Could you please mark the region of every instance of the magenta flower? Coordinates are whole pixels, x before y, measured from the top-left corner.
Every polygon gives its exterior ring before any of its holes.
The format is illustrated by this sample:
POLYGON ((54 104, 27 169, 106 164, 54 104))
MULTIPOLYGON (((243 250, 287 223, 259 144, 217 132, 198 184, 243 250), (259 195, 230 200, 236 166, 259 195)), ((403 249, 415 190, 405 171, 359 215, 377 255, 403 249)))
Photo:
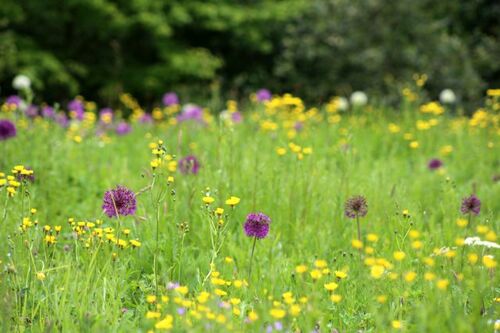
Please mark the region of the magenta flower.
POLYGON ((261 102, 270 100, 272 97, 272 96, 271 92, 267 89, 263 88, 264 89, 259 89, 256 93, 256 95, 257 101, 261 102))
POLYGON ((435 159, 431 159, 428 163, 428 168, 431 170, 435 170, 440 168, 441 166, 442 168, 443 163, 440 159, 434 158, 435 159))
POLYGON ((119 185, 114 189, 108 190, 104 195, 102 208, 105 214, 109 217, 126 216, 135 214, 137 204, 136 199, 135 193, 129 189, 120 185, 119 185))
POLYGON ((189 155, 179 160, 179 170, 184 174, 190 174, 188 173, 196 174, 198 173, 200 166, 200 164, 196 157, 192 155, 189 155))
POLYGON ((131 130, 132 129, 130 125, 127 122, 123 121, 119 123, 116 128, 116 134, 121 136, 124 135, 128 134, 131 130))
POLYGON ((17 132, 15 125, 9 120, 0 120, 0 141, 3 141, 11 138, 16 136, 17 132))
POLYGON ((202 108, 196 105, 190 104, 185 106, 184 107, 182 111, 177 117, 177 121, 180 122, 191 120, 203 123, 203 112, 202 108))
POLYGON ((162 100, 163 104, 166 106, 178 105, 179 103, 179 99, 176 93, 174 92, 168 92, 164 94, 162 100))
POLYGON ((352 218, 353 219, 359 217, 364 217, 367 213, 368 208, 366 200, 366 198, 360 195, 356 196, 354 196, 348 199, 345 204, 345 214, 348 218, 352 218))
POLYGON ((8 105, 16 105, 14 106, 19 107, 21 105, 22 101, 21 97, 20 97, 16 95, 12 95, 8 97, 7 98, 5 103, 8 105))
POLYGON ((43 107, 41 112, 43 117, 46 118, 53 118, 55 117, 55 113, 54 108, 49 106, 44 106, 46 107, 43 107))
POLYGON ((260 239, 265 238, 268 234, 270 227, 271 219, 266 215, 260 212, 258 213, 252 213, 248 214, 246 220, 244 224, 244 231, 248 237, 254 237, 260 239))
POLYGON ((477 215, 480 213, 481 203, 480 199, 475 195, 473 194, 463 199, 462 202, 460 210, 461 210, 462 214, 466 215, 467 214, 472 214, 477 215))

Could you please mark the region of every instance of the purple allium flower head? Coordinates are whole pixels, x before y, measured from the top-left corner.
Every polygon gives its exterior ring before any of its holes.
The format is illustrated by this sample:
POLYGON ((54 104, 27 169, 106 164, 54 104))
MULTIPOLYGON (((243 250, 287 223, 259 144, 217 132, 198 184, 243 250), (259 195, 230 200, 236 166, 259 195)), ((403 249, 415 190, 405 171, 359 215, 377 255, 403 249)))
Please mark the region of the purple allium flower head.
POLYGON ((298 132, 299 132, 303 129, 304 125, 304 123, 300 121, 297 121, 294 125, 294 129, 298 132))
POLYGON ((6 98, 6 104, 11 105, 16 105, 14 106, 19 107, 22 101, 21 97, 20 97, 16 95, 12 95, 6 98))
POLYGON ((200 164, 196 157, 192 155, 189 155, 179 160, 178 164, 179 166, 179 170, 184 174, 190 174, 188 173, 196 174, 198 173, 200 166, 200 164))
POLYGON ((475 195, 473 194, 463 199, 462 202, 460 210, 463 214, 467 214, 471 213, 472 214, 477 215, 480 213, 481 203, 480 199, 475 195))
POLYGON ((153 122, 153 120, 152 116, 148 113, 145 113, 140 117, 139 122, 144 124, 148 124, 153 122))
POLYGON ((55 119, 58 124, 62 127, 67 127, 69 123, 69 121, 66 115, 66 114, 61 112, 61 113, 56 114, 55 119))
POLYGON ((83 120, 84 112, 84 105, 82 101, 76 98, 74 99, 68 103, 68 110, 75 113, 75 118, 79 120, 83 120))
POLYGON ((131 127, 127 122, 123 121, 119 123, 116 128, 116 134, 119 135, 124 135, 128 134, 131 130, 131 127))
POLYGON ((243 118, 240 112, 236 111, 237 112, 232 112, 231 115, 231 119, 233 123, 238 124, 236 123, 241 123, 243 119, 243 118))
POLYGON ((251 237, 255 237, 259 239, 265 238, 268 234, 271 220, 268 216, 264 214, 259 212, 260 213, 252 213, 248 214, 246 220, 244 224, 244 230, 247 236, 251 237))
POLYGON ((174 92, 168 92, 163 95, 162 101, 165 106, 178 105, 179 103, 179 99, 176 93, 174 92))
POLYGON ((264 89, 259 89, 256 93, 256 95, 257 101, 261 102, 270 100, 272 97, 272 96, 271 92, 267 89, 263 88, 264 89))
POLYGON ((55 112, 53 108, 49 106, 45 106, 44 108, 43 106, 41 113, 44 118, 54 118, 55 116, 55 112))
POLYGON ((0 120, 0 141, 3 141, 16 136, 17 133, 15 125, 9 120, 0 120))
POLYGON ((428 163, 428 168, 431 170, 435 170, 440 168, 443 164, 443 163, 440 159, 434 158, 435 159, 431 159, 428 163))
POLYGON ((28 106, 24 112, 27 117, 30 118, 35 118, 38 114, 38 107, 35 105, 32 104, 28 106))
POLYGON ((131 215, 135 214, 136 208, 136 197, 134 192, 125 187, 119 185, 114 189, 108 190, 104 195, 102 207, 105 213, 109 217, 113 217, 131 215))
POLYGON ((177 117, 177 121, 181 122, 189 120, 195 120, 193 121, 203 122, 203 112, 202 108, 196 105, 190 104, 189 104, 185 106, 184 107, 182 111, 177 117))
POLYGON ((366 198, 362 196, 358 195, 359 196, 354 196, 348 199, 345 204, 345 215, 350 218, 364 217, 367 213, 367 205, 366 198))

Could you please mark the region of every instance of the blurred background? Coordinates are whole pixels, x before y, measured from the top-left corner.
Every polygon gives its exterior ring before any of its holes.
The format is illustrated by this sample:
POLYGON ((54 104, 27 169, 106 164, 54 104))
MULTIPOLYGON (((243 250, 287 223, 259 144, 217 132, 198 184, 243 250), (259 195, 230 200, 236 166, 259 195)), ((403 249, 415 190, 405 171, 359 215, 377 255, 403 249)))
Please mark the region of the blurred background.
POLYGON ((31 77, 36 101, 49 103, 67 101, 77 95, 112 106, 123 92, 129 92, 146 105, 157 103, 165 91, 177 91, 181 97, 196 101, 211 98, 239 98, 259 88, 267 88, 276 93, 290 92, 314 103, 324 102, 334 95, 347 95, 356 90, 362 90, 390 104, 397 102, 406 86, 413 84, 420 85, 429 99, 435 99, 444 88, 452 89, 463 104, 478 104, 486 89, 500 87, 500 1, 486 0, 265 0, 2 0, 0 10, 0 96, 15 94, 11 81, 19 73, 31 77))

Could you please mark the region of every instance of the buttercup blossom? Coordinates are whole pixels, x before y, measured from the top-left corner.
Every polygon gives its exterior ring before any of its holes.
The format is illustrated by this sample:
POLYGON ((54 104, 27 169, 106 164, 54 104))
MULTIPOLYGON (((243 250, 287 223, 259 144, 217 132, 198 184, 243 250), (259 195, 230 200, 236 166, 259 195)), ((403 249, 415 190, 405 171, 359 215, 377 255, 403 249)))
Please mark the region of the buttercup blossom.
POLYGON ((127 188, 119 185, 114 189, 112 189, 106 192, 105 193, 102 207, 105 213, 109 217, 124 216, 131 215, 135 214, 136 208, 136 197, 134 192, 127 188))
POLYGON ((463 199, 462 202, 460 209, 463 215, 471 213, 475 215, 477 215, 480 213, 481 203, 480 199, 476 196, 473 194, 463 199))
POLYGON ((268 234, 270 226, 271 220, 268 216, 264 214, 259 212, 260 213, 251 213, 247 215, 246 221, 244 224, 244 230, 247 236, 251 237, 255 237, 259 239, 265 238, 268 234))

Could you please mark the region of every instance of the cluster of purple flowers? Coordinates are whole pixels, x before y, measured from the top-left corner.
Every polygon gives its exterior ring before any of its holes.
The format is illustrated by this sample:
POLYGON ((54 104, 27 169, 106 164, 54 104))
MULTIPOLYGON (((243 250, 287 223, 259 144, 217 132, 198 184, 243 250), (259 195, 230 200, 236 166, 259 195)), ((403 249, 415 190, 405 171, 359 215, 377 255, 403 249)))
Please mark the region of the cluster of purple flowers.
POLYGON ((192 155, 189 155, 179 160, 178 165, 180 172, 184 174, 197 174, 199 170, 200 166, 200 164, 196 157, 192 155))
POLYGON ((480 212, 481 206, 481 202, 479 198, 475 195, 473 194, 463 199, 462 202, 460 210, 464 215, 469 214, 478 215, 480 212))
POLYGON ((189 104, 184 106, 181 113, 177 116, 177 121, 179 122, 183 122, 191 120, 194 121, 201 123, 204 123, 203 118, 203 112, 202 108, 196 105, 192 104, 189 104))
POLYGON ((0 141, 6 140, 16 136, 17 131, 15 126, 14 123, 9 120, 0 120, 0 141))

